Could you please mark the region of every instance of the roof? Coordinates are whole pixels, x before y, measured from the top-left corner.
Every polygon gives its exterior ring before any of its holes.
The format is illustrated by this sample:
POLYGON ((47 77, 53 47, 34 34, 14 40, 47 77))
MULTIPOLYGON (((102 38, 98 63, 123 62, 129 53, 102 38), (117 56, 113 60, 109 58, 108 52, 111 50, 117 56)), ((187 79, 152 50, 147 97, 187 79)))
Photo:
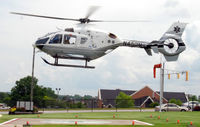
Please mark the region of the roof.
MULTIPOLYGON (((183 103, 188 101, 187 100, 187 99, 184 92, 163 92, 163 97, 167 99, 169 101, 171 99, 180 99, 183 103)), ((160 92, 156 92, 159 94, 160 94, 160 92)))
POLYGON ((137 91, 129 90, 123 90, 117 89, 113 90, 105 89, 100 89, 101 94, 100 92, 101 98, 102 99, 116 99, 116 98, 119 94, 121 92, 126 93, 124 94, 130 95, 134 93, 135 92, 137 91))

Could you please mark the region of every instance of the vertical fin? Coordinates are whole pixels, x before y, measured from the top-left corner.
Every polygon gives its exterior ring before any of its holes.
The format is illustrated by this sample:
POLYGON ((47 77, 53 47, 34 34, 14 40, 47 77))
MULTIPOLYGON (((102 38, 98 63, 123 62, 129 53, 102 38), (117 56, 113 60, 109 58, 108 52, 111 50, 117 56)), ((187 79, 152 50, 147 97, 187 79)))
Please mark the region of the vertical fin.
POLYGON ((173 23, 169 29, 168 28, 167 32, 163 33, 165 34, 160 38, 160 40, 164 40, 168 37, 171 36, 175 36, 181 38, 182 35, 184 31, 187 24, 187 23, 186 23, 177 22, 173 23))

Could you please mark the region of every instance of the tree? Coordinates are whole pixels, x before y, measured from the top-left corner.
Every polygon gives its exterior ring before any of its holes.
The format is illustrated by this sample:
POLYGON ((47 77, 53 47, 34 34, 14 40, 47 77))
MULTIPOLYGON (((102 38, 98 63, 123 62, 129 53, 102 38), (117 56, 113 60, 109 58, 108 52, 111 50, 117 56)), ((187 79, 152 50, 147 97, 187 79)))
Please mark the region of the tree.
POLYGON ((197 101, 197 96, 195 95, 191 95, 193 96, 189 96, 189 101, 197 101))
POLYGON ((122 108, 129 108, 134 106, 134 101, 131 97, 131 96, 124 94, 126 93, 120 92, 118 96, 116 98, 116 103, 117 107, 122 108))
POLYGON ((74 96, 74 100, 81 100, 82 98, 80 95, 76 94, 74 96))
POLYGON ((84 94, 83 99, 87 100, 92 99, 94 98, 90 95, 85 95, 84 94))
POLYGON ((9 97, 9 93, 5 92, 0 92, 0 103, 5 103, 4 100, 5 98, 9 97))
MULTIPOLYGON (((15 106, 17 101, 30 101, 30 91, 31 91, 30 89, 32 81, 32 77, 30 76, 28 76, 23 78, 18 81, 16 81, 16 86, 15 86, 11 89, 11 93, 10 96, 11 102, 10 106, 15 106)), ((37 85, 38 79, 34 77, 33 80, 33 101, 35 106, 42 107, 44 102, 44 96, 55 97, 56 97, 55 93, 54 92, 51 88, 47 88, 42 86, 37 85)))

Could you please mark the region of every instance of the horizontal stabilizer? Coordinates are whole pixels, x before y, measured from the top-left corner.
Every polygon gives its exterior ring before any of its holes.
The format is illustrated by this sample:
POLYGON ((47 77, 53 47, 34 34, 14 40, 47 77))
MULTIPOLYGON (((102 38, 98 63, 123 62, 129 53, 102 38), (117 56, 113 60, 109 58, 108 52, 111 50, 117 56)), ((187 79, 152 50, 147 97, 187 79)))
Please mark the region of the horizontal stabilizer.
POLYGON ((152 53, 150 48, 145 48, 146 53, 150 56, 152 56, 152 53))

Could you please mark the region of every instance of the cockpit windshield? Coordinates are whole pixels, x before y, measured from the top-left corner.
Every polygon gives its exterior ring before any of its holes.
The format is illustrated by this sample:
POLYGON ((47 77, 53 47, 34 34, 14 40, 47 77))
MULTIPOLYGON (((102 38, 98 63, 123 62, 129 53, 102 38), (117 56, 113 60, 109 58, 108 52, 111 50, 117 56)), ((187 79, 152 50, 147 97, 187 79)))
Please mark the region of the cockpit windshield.
POLYGON ((38 39, 36 42, 36 44, 44 44, 50 39, 48 38, 44 38, 42 39, 38 39))
POLYGON ((49 44, 60 44, 62 40, 62 35, 60 34, 58 34, 54 36, 53 39, 50 40, 49 44))

